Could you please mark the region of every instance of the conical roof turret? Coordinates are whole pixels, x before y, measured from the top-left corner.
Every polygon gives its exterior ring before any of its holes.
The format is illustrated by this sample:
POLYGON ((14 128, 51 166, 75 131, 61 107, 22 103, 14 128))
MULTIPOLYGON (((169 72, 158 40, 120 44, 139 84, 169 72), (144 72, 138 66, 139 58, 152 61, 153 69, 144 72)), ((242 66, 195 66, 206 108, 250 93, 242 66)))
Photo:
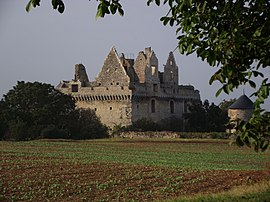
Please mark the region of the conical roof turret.
POLYGON ((245 94, 241 96, 228 108, 231 109, 254 109, 254 103, 253 103, 245 94))

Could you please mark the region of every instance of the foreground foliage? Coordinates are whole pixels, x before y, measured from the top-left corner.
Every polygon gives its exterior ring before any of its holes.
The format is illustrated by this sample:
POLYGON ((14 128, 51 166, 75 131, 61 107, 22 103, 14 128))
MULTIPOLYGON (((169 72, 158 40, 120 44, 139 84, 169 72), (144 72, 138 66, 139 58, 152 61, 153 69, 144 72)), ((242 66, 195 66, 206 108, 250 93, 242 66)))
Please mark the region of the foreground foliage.
POLYGON ((0 200, 7 201, 42 201, 46 198, 51 201, 81 201, 85 200, 92 201, 152 201, 156 199, 161 200, 185 195, 189 196, 198 193, 214 193, 223 191, 242 184, 252 184, 265 179, 269 179, 269 153, 255 153, 250 150, 233 146, 229 146, 227 141, 209 140, 169 140, 159 139, 149 140, 143 139, 133 140, 111 139, 112 140, 68 141, 47 140, 20 142, 0 142, 0 200))

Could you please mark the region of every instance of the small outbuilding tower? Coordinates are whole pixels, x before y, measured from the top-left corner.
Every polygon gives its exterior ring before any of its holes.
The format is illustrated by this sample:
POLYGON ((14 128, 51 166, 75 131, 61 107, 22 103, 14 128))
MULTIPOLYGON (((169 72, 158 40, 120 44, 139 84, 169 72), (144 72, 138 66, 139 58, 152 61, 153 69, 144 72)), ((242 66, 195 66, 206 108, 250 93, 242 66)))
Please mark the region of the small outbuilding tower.
POLYGON ((230 119, 230 120, 235 121, 247 121, 251 118, 253 110, 254 110, 254 105, 252 101, 244 94, 245 95, 240 96, 228 109, 228 115, 230 119))

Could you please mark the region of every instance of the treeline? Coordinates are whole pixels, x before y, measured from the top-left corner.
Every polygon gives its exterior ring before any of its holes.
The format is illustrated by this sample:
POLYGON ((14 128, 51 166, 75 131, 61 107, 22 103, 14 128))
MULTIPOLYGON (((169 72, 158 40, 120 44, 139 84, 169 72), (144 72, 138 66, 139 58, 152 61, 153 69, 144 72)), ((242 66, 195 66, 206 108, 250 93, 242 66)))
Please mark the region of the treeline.
POLYGON ((0 102, 0 139, 29 140, 41 138, 54 138, 77 139, 84 139, 103 138, 108 136, 108 128, 102 124, 100 120, 96 115, 94 111, 89 109, 75 109, 75 103, 71 96, 64 94, 57 90, 52 85, 36 82, 33 83, 21 81, 6 94, 0 102))
POLYGON ((152 121, 152 120, 144 118, 138 120, 131 125, 126 127, 119 125, 115 125, 113 129, 113 133, 116 133, 126 131, 139 131, 143 132, 148 131, 163 131, 186 132, 225 132, 229 119, 227 114, 227 110, 230 105, 235 101, 233 100, 227 101, 225 100, 218 106, 213 103, 209 104, 208 100, 206 100, 202 103, 196 103, 189 106, 189 113, 185 113, 182 118, 171 117, 162 120, 158 123, 152 121))

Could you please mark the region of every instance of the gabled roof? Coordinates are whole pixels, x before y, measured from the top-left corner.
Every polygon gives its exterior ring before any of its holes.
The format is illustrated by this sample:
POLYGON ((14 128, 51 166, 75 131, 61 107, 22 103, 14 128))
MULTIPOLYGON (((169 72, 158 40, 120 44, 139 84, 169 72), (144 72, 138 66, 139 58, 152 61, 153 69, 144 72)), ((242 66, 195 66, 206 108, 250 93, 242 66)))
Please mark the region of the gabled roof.
POLYGON ((254 109, 254 105, 253 102, 245 95, 243 95, 239 97, 229 108, 230 109, 254 109))
POLYGON ((115 48, 113 47, 112 47, 104 62, 103 66, 101 69, 101 70, 96 78, 96 81, 101 84, 103 85, 112 83, 121 80, 121 82, 127 82, 131 81, 128 79, 130 79, 121 61, 115 48))
POLYGON ((169 54, 168 58, 167 59, 166 66, 173 66, 171 65, 176 66, 177 66, 173 52, 171 51, 169 54), (172 65, 171 63, 172 61, 172 65))

